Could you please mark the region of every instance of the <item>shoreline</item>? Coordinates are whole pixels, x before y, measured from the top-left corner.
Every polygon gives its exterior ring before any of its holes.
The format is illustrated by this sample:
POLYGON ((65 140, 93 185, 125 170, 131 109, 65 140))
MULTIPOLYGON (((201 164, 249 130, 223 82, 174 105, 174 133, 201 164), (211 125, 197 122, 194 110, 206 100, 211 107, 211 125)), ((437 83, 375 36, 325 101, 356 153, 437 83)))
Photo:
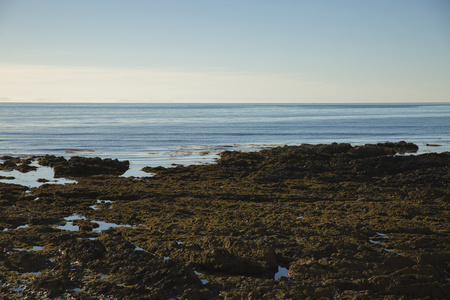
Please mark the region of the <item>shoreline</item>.
POLYGON ((58 175, 77 181, 69 184, 45 184, 31 188, 13 184, 0 183, 0 205, 2 209, 0 225, 0 296, 7 297, 90 297, 161 299, 236 299, 242 297, 281 299, 331 298, 382 299, 386 297, 406 297, 412 299, 450 297, 449 190, 450 152, 397 155, 402 151, 415 149, 415 145, 406 143, 388 143, 359 146, 333 143, 329 144, 274 147, 253 152, 224 150, 216 163, 169 167, 146 167, 147 177, 123 177, 124 165, 122 161, 86 158, 76 160, 53 157, 41 158, 40 163, 53 168, 58 175))
MULTIPOLYGON (((184 166, 214 163, 219 158, 222 151, 237 151, 254 152, 282 146, 299 146, 296 144, 231 144, 229 145, 205 145, 183 146, 170 149, 156 151, 154 150, 144 154, 122 155, 110 155, 91 149, 70 149, 62 151, 51 152, 51 155, 60 156, 69 159, 74 156, 80 156, 90 158, 99 157, 103 159, 108 158, 123 160, 129 160, 130 166, 126 173, 122 175, 126 177, 130 176, 137 177, 142 177, 147 175, 141 169, 148 166, 157 167, 155 166, 169 167, 184 166)), ((407 153, 407 155, 419 155, 429 153, 439 153, 450 152, 450 143, 427 143, 423 142, 415 144, 420 148, 415 152, 407 153)), ((37 157, 48 155, 50 153, 3 153, 2 156, 9 156, 27 159, 28 158, 34 159, 37 157)), ((2 181, 1 177, 19 177, 24 174, 18 171, 11 175, 0 169, 0 182, 9 183, 6 181, 2 181)), ((53 182, 50 170, 44 170, 41 177, 53 182)), ((366 144, 350 143, 354 147, 363 146, 366 144)), ((324 143, 307 143, 299 145, 319 145, 324 143)), ((14 183, 21 184, 21 179, 17 179, 14 183)), ((29 183, 29 179, 25 178, 24 182, 29 183)), ((0 164, 4 161, 0 157, 0 164)), ((379 143, 390 143, 388 142, 376 142, 379 143)), ((42 167, 37 171, 42 171, 42 167)), ((38 175, 33 177, 40 177, 38 175)), ((29 184, 24 185, 30 186, 29 184)))

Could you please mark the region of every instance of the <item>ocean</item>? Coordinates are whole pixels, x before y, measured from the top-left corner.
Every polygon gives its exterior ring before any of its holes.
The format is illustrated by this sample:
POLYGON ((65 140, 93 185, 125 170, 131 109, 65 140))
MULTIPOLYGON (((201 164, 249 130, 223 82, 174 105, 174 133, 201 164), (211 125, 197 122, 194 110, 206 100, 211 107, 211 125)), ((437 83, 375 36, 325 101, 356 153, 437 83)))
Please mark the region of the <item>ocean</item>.
POLYGON ((38 155, 51 154, 59 156, 70 156, 77 155, 128 160, 132 163, 129 175, 137 174, 142 166, 160 166, 182 165, 212 162, 222 150, 255 150, 280 145, 317 144, 321 143, 344 142, 354 145, 401 140, 416 143, 420 148, 419 153, 450 151, 450 103, 366 104, 192 104, 170 103, 127 104, 21 103, 0 103, 0 155, 38 155))

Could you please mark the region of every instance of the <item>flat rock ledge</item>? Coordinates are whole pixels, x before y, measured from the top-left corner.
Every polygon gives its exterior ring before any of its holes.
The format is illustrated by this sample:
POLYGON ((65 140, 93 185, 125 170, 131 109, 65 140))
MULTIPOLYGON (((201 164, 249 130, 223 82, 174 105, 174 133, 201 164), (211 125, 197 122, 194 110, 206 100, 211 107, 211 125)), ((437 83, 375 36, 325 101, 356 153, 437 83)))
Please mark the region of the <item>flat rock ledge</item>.
MULTIPOLYGON (((149 177, 121 177, 128 167, 128 163, 109 159, 74 157, 68 160, 61 157, 47 156, 33 159, 44 165, 53 167, 57 176, 75 177, 78 182, 67 184, 45 184, 31 189, 21 185, 0 183, 0 299, 310 299, 450 299, 450 216, 449 209, 450 153, 407 155, 418 150, 415 144, 399 142, 357 146, 346 144, 283 146, 254 152, 224 151, 215 164, 170 167, 146 167, 149 177)), ((2 158, 2 166, 11 167, 31 164, 11 157, 2 158)))

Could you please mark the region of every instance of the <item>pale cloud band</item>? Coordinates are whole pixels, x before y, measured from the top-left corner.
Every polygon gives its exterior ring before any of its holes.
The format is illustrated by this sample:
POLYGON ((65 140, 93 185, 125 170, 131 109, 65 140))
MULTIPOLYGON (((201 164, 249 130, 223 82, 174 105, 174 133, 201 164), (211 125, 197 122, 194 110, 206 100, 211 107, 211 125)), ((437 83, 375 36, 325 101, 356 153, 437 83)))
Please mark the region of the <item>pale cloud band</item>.
POLYGON ((54 66, 0 65, 0 101, 11 99, 15 101, 93 102, 115 102, 123 100, 142 102, 268 102, 276 103, 287 102, 407 102, 423 101, 424 94, 429 95, 429 91, 418 92, 399 88, 387 88, 381 89, 375 86, 347 86, 334 83, 306 80, 307 75, 297 74, 264 74, 224 72, 191 72, 145 69, 54 66))

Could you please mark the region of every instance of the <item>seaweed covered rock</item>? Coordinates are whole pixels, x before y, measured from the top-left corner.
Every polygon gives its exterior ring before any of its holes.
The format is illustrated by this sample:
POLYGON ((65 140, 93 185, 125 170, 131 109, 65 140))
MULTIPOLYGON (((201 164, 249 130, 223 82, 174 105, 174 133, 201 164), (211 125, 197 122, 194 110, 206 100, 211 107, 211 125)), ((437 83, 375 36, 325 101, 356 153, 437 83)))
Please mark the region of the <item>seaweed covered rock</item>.
POLYGON ((272 248, 252 242, 244 241, 240 239, 228 237, 224 239, 219 239, 212 237, 205 237, 199 241, 198 245, 204 250, 199 252, 195 252, 190 259, 204 269, 214 270, 236 275, 248 274, 261 275, 274 271, 277 267, 276 253, 272 248))
POLYGON ((70 279, 69 271, 64 272, 64 271, 59 270, 52 272, 46 272, 36 278, 32 282, 29 286, 32 291, 40 291, 46 293, 39 298, 43 299, 54 299, 68 289, 72 289, 76 288, 76 284, 70 279))
MULTIPOLYGON (((78 177, 76 184, 45 184, 31 189, 18 185, 0 183, 0 298, 67 299, 367 299, 450 299, 449 187, 450 173, 450 153, 431 153, 419 155, 403 155, 404 150, 413 151, 417 146, 404 142, 357 146, 345 144, 282 146, 256 152, 224 151, 216 164, 179 166, 173 168, 153 167, 145 168, 156 175, 141 178, 104 175, 78 177), (20 251, 16 249, 34 249, 35 244, 44 247, 38 251, 20 251), (79 227, 60 226, 70 221, 79 227)), ((75 166, 97 166, 96 160, 69 160, 50 156, 41 158, 41 162, 71 174, 89 174, 84 170, 76 170, 75 166)))
POLYGON ((5 266, 10 269, 15 270, 19 272, 35 272, 39 271, 47 266, 50 262, 45 256, 41 254, 36 251, 25 251, 27 250, 17 251, 17 250, 8 253, 5 259, 5 266))
POLYGON ((383 176, 401 173, 419 169, 445 165, 445 161, 449 155, 442 154, 438 155, 434 154, 421 155, 419 159, 413 156, 396 156, 397 153, 416 152, 418 148, 415 144, 403 142, 397 143, 389 143, 369 144, 361 146, 352 146, 346 143, 340 144, 335 143, 327 145, 307 145, 278 147, 258 152, 248 153, 236 151, 226 151, 221 154, 218 165, 223 173, 230 175, 234 173, 238 176, 247 176, 259 182, 273 182, 282 179, 291 179, 305 177, 314 177, 333 182, 345 180, 366 179, 376 176, 383 176))
POLYGON ((401 142, 391 142, 377 143, 377 146, 380 146, 386 148, 391 149, 398 153, 402 154, 409 153, 416 153, 419 149, 419 148, 416 144, 412 143, 408 143, 404 141, 399 141, 401 142))
POLYGON ((106 250, 104 246, 101 242, 97 240, 81 239, 75 240, 70 240, 63 243, 60 247, 60 252, 70 260, 77 261, 81 264, 85 264, 94 260, 99 259, 105 254, 106 250))
MULTIPOLYGON (((21 197, 23 197, 24 192, 29 189, 27 187, 15 184, 8 184, 0 182, 0 207, 3 206, 11 206, 15 204, 21 197)), ((1 219, 6 216, 4 215, 0 215, 0 226, 1 224, 1 219)))
POLYGON ((44 155, 46 156, 42 156, 38 157, 38 163, 43 166, 48 166, 53 167, 57 164, 61 163, 65 163, 67 161, 64 157, 60 156, 50 155, 44 155))
POLYGON ((3 160, 3 163, 0 162, 0 170, 17 170, 23 173, 26 173, 30 171, 34 171, 38 168, 36 166, 32 166, 30 165, 34 157, 28 157, 24 158, 22 157, 2 156, 0 160, 3 160))
POLYGON ((97 157, 93 158, 73 156, 68 161, 63 157, 59 157, 48 155, 38 158, 39 164, 45 166, 50 166, 54 168, 55 177, 79 177, 104 174, 111 175, 120 175, 126 172, 129 167, 129 161, 120 161, 116 159, 108 159, 110 158, 102 159, 97 157))

